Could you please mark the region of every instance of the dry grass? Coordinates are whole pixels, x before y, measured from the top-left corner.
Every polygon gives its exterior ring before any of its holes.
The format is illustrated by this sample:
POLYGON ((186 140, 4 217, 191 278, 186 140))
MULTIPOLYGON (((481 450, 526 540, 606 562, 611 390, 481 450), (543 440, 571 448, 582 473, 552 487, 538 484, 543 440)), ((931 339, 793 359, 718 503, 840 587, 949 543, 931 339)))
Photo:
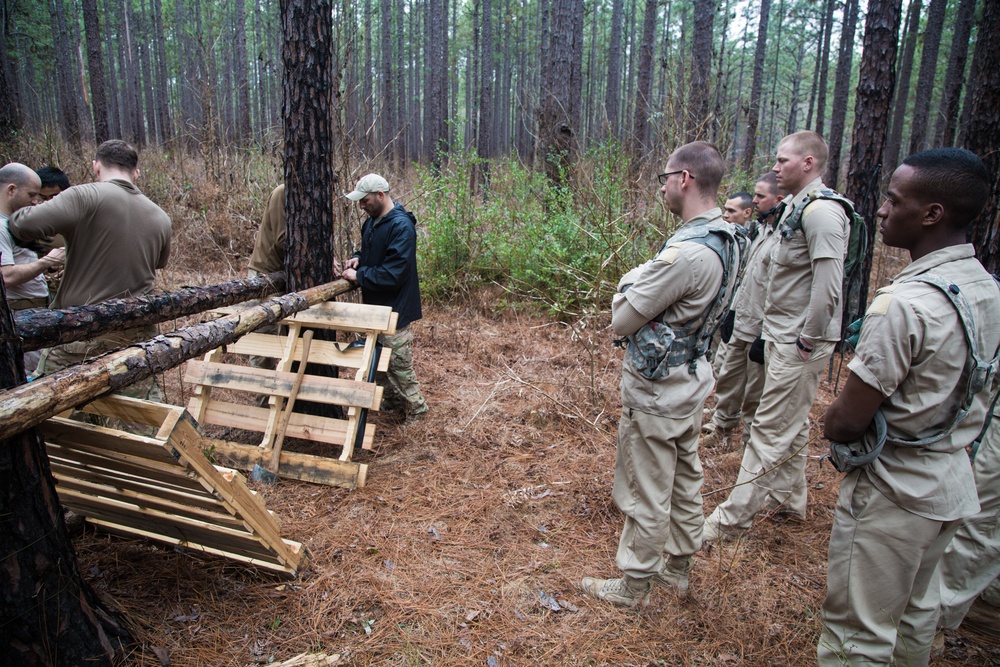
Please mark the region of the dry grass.
MULTIPOLYGON (((173 665, 249 665, 280 661, 311 649, 342 654, 350 665, 803 665, 813 663, 819 626, 816 614, 824 596, 826 551, 839 475, 815 461, 822 450, 817 422, 807 471, 812 502, 806 522, 793 523, 762 516, 743 543, 716 547, 698 556, 689 601, 658 591, 645 612, 621 611, 583 597, 575 588, 583 575, 612 575, 621 518, 610 497, 619 400, 620 354, 609 344, 597 349, 593 387, 588 354, 566 326, 511 313, 501 318, 491 308, 495 295, 481 294, 479 305, 433 305, 416 328, 416 363, 432 412, 416 425, 402 425, 384 415, 377 416, 376 449, 359 455, 371 465, 366 488, 350 491, 283 480, 278 486, 258 488, 290 537, 305 543, 311 555, 309 570, 293 583, 216 559, 88 532, 76 542, 83 570, 97 590, 112 599, 137 625, 145 649, 135 656, 135 665, 160 665, 151 647, 166 649, 173 665)), ((959 630, 940 665, 1000 664, 1000 642, 959 630)), ((739 452, 704 452, 707 512, 722 500, 739 466, 739 452)), ((825 381, 812 418, 819 421, 833 389, 825 381)))
MULTIPOLYGON (((462 304, 426 304, 426 317, 415 325, 417 371, 433 411, 413 426, 376 414, 376 449, 354 457, 370 464, 367 486, 353 491, 288 481, 257 488, 283 523, 283 534, 307 545, 311 563, 298 580, 288 581, 223 560, 88 531, 74 542, 87 580, 130 618, 141 643, 130 658, 141 667, 161 666, 158 653, 179 667, 268 664, 311 650, 339 653, 349 665, 813 665, 819 628, 817 612, 824 596, 827 544, 840 475, 816 462, 823 449, 820 421, 834 389, 824 381, 816 407, 808 470, 810 509, 805 522, 782 522, 764 515, 743 541, 698 554, 688 601, 659 590, 644 612, 622 611, 585 598, 576 588, 583 575, 616 576, 614 559, 622 518, 611 500, 621 354, 611 346, 606 314, 583 330, 496 307, 502 293, 469 293, 462 304)), ((279 173, 275 155, 214 156, 211 176, 202 161, 146 151, 139 186, 174 219, 174 250, 170 265, 157 279, 160 288, 205 284, 243 275, 257 221, 279 173)), ((1000 665, 1000 641, 962 630, 949 637, 948 652, 936 665, 1000 665)), ((739 452, 704 451, 706 514, 724 498, 738 471, 739 452)), ((60 163, 75 183, 88 180, 89 160, 72 158, 56 144, 29 141, 9 158, 33 164, 60 163)), ((879 249, 872 284, 882 284, 905 264, 903 256, 879 249)), ((163 378, 170 403, 187 402, 178 370, 163 378)), ((411 193, 415 211, 420 215, 420 193, 411 193)))

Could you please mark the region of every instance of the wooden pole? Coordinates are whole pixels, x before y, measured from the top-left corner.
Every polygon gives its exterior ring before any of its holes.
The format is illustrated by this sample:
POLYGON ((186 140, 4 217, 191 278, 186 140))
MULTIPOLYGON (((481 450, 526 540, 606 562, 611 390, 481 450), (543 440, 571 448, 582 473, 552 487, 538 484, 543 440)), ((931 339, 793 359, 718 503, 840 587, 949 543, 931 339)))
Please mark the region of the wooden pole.
POLYGON ((186 287, 172 292, 109 300, 95 304, 55 310, 42 308, 20 311, 14 314, 15 327, 21 338, 22 349, 28 351, 88 339, 113 331, 119 331, 153 324, 219 307, 235 304, 254 298, 261 298, 284 289, 286 280, 282 271, 203 287, 186 287))
POLYGON ((184 328, 101 356, 91 361, 74 365, 31 382, 0 393, 0 441, 29 428, 60 412, 88 402, 102 395, 115 392, 138 381, 173 368, 188 360, 233 341, 267 323, 274 323, 311 306, 328 300, 353 288, 354 284, 342 279, 305 290, 280 296, 213 321, 184 328))

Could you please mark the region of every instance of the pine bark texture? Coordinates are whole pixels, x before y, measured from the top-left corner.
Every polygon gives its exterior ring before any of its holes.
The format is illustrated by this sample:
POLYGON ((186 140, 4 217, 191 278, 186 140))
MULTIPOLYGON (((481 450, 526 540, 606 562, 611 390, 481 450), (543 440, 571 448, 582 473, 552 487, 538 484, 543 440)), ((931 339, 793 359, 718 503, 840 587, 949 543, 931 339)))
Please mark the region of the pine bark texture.
POLYGON ((77 306, 59 310, 42 308, 23 310, 14 314, 14 322, 24 350, 34 350, 66 343, 90 339, 112 331, 119 331, 145 325, 150 325, 253 299, 259 299, 282 290, 285 284, 284 273, 273 273, 200 288, 188 287, 173 292, 110 300, 87 306, 77 306))
POLYGON ((333 90, 332 55, 333 20, 330 0, 281 0, 284 74, 284 114, 287 250, 285 266, 288 290, 297 291, 333 280, 333 204, 335 180, 332 164, 333 149, 331 115, 333 90))
POLYGON ((991 195, 983 212, 972 225, 970 239, 976 249, 977 256, 986 268, 993 273, 1000 273, 1000 77, 996 76, 995 64, 1000 62, 1000 3, 991 1, 985 3, 977 31, 978 37, 971 68, 967 102, 970 106, 969 120, 959 144, 980 156, 994 180, 991 195))
POLYGON ((855 108, 855 123, 845 195, 854 202, 857 212, 865 219, 869 241, 868 250, 861 273, 862 279, 860 299, 857 304, 844 304, 844 322, 849 322, 864 313, 869 287, 875 233, 877 228, 876 212, 878 208, 882 159, 888 128, 893 92, 902 0, 870 0, 863 39, 863 49, 855 108))
POLYGON ((620 129, 619 112, 621 100, 622 33, 623 29, 623 0, 613 0, 612 9, 610 42, 608 47, 605 101, 605 119, 607 129, 611 136, 620 137, 620 129))
POLYGON ((574 0, 551 0, 549 15, 549 42, 546 51, 546 60, 543 64, 538 116, 539 158, 550 181, 560 183, 574 161, 577 148, 577 128, 573 126, 571 118, 571 69, 573 37, 572 30, 573 22, 574 0))
POLYGON ((639 63, 636 88, 636 102, 632 136, 633 140, 633 152, 637 155, 643 155, 648 149, 650 144, 649 119, 652 109, 652 98, 654 39, 658 0, 646 0, 643 24, 643 30, 639 53, 639 63))
POLYGON ((99 145, 109 138, 108 117, 103 57, 101 52, 102 44, 98 17, 96 0, 82 0, 85 36, 87 49, 88 71, 90 79, 91 100, 95 138, 95 143, 99 145))
POLYGON ((713 27, 717 4, 717 0, 694 0, 694 24, 691 63, 692 70, 689 109, 689 120, 687 128, 687 142, 706 138, 709 119, 710 86, 713 37, 713 27))
POLYGON ((836 188, 839 180, 842 148, 850 90, 855 38, 859 5, 858 0, 847 0, 841 37, 841 44, 834 91, 834 100, 831 118, 831 130, 828 138, 829 154, 826 183, 831 187, 836 188))
POLYGON ((903 128, 906 121, 906 111, 908 107, 910 82, 922 6, 922 0, 911 0, 909 7, 904 40, 903 52, 898 72, 894 109, 885 152, 885 164, 892 170, 898 162, 902 143, 903 128))
POLYGON ((947 5, 947 0, 930 0, 922 48, 921 61, 917 82, 911 126, 909 153, 912 154, 929 147, 927 137, 931 134, 928 127, 931 98, 934 87, 938 56, 947 5))
POLYGON ((769 17, 771 6, 771 0, 761 0, 757 42, 756 42, 750 99, 747 107, 748 111, 747 128, 743 157, 743 169, 748 172, 752 169, 756 154, 757 140, 758 142, 757 132, 761 99, 769 17))
MULTIPOLYGON (((45 665, 56 667, 111 666, 120 646, 131 643, 130 635, 117 621, 113 610, 103 609, 81 575, 70 537, 65 525, 44 445, 34 429, 19 429, 3 435, 0 445, 0 541, 4 546, 0 564, 0 624, 4 629, 0 641, 3 664, 11 667, 45 665)), ((0 284, 0 388, 25 387, 21 348, 17 345, 5 291, 0 284)))
POLYGON ((818 96, 815 131, 822 136, 825 131, 826 107, 831 43, 832 39, 834 10, 837 4, 836 0, 827 0, 823 23, 823 34, 820 60, 821 66, 818 88, 818 96))
POLYGON ((944 81, 940 108, 935 131, 935 145, 940 146, 951 146, 955 140, 958 122, 960 98, 965 77, 965 69, 969 47, 969 39, 974 18, 976 0, 961 0, 957 12, 948 64, 944 81))

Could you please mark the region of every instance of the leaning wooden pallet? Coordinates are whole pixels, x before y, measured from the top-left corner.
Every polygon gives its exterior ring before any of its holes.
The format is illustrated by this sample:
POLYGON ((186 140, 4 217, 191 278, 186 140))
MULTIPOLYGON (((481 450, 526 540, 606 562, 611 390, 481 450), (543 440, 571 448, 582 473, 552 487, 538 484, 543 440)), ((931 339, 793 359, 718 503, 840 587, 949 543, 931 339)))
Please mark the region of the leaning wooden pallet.
POLYGON ((48 419, 41 427, 61 503, 103 529, 128 536, 141 537, 225 557, 294 577, 306 558, 301 543, 281 538, 280 523, 237 471, 214 465, 206 456, 196 423, 184 408, 114 395, 89 403, 82 411, 157 430, 155 435, 144 436, 71 418, 66 414, 48 419))
MULTIPOLYGON (((325 302, 282 321, 286 334, 251 333, 223 349, 212 350, 204 359, 188 362, 184 379, 195 386, 187 408, 199 423, 260 432, 259 445, 249 445, 218 439, 209 441, 215 452, 231 465, 245 470, 277 460, 276 475, 322 484, 353 488, 363 486, 367 475, 367 465, 351 461, 355 448, 371 448, 375 428, 364 419, 367 411, 380 409, 382 388, 369 379, 375 370, 386 371, 390 352, 378 353, 377 334, 394 332, 398 315, 388 307, 339 302, 325 302), (299 400, 341 406, 346 413, 343 419, 285 412, 285 403, 294 395, 299 400), (340 451, 337 458, 274 448, 285 437, 338 446, 340 451), (312 340, 307 359, 303 360, 303 332, 317 328, 357 334, 358 340, 349 345, 325 340, 312 340), (341 367, 353 370, 353 379, 323 377, 292 372, 293 364, 304 361, 341 367), (225 354, 267 357, 277 360, 275 371, 223 361, 225 354), (240 403, 220 397, 217 388, 270 398, 268 408, 240 403)), ((212 312, 218 314, 239 313, 238 306, 212 312)))

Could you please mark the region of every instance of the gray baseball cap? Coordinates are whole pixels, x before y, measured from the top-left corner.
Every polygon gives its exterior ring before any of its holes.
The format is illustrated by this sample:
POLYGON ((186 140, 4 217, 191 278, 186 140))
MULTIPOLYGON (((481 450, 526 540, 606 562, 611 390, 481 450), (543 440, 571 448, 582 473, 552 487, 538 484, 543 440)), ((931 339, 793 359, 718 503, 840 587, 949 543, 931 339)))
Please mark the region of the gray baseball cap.
POLYGON ((361 178, 358 182, 353 192, 345 194, 345 197, 353 201, 359 201, 367 195, 376 192, 388 192, 390 188, 388 182, 382 176, 372 173, 361 178))

